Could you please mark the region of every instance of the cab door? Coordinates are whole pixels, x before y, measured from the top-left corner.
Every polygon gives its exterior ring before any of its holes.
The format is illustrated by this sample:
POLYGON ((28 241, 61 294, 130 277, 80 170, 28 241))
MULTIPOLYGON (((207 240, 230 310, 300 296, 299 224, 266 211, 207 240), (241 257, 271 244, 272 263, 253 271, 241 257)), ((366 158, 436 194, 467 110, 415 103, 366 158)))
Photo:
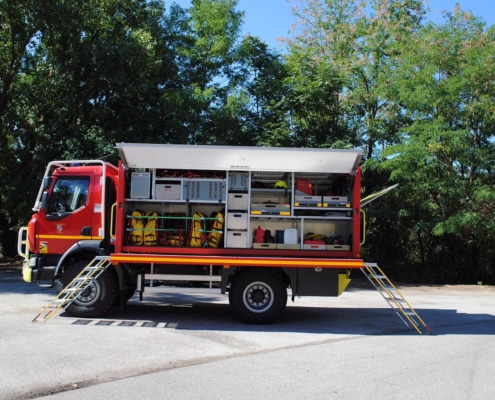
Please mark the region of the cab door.
POLYGON ((78 241, 96 239, 101 232, 100 226, 93 226, 95 222, 95 204, 101 205, 101 200, 95 197, 101 197, 101 190, 94 191, 96 177, 92 174, 79 175, 61 175, 55 176, 48 192, 48 200, 45 208, 40 210, 36 235, 40 254, 62 254, 78 241))

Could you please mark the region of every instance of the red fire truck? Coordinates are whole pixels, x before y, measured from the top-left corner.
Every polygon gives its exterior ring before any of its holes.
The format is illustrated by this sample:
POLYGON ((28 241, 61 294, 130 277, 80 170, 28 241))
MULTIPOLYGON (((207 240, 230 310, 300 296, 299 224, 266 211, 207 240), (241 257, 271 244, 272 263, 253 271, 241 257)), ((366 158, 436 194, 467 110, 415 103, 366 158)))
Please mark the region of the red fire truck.
POLYGON ((61 290, 96 257, 107 257, 110 267, 88 284, 66 310, 76 317, 94 317, 104 315, 115 304, 125 304, 137 290, 141 300, 147 285, 159 286, 161 291, 228 294, 231 307, 241 320, 251 323, 269 323, 285 309, 288 297, 305 296, 340 296, 350 281, 350 270, 364 266, 360 253, 362 235, 360 150, 348 150, 142 144, 121 143, 116 146, 120 159, 118 167, 99 160, 56 161, 49 163, 33 209, 34 213, 28 225, 19 232, 19 252, 24 258, 23 279, 45 287, 58 286, 61 290))

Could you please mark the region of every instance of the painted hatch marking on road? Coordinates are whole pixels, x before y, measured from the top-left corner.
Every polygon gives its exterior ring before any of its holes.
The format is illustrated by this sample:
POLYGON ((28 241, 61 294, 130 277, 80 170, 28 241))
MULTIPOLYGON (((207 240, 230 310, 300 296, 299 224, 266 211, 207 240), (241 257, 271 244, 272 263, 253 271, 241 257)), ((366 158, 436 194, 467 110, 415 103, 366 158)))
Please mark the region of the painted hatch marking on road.
POLYGON ((91 319, 77 319, 68 323, 72 325, 93 326, 105 326, 134 327, 157 328, 174 328, 176 324, 175 323, 159 322, 152 321, 134 320, 113 320, 91 319))

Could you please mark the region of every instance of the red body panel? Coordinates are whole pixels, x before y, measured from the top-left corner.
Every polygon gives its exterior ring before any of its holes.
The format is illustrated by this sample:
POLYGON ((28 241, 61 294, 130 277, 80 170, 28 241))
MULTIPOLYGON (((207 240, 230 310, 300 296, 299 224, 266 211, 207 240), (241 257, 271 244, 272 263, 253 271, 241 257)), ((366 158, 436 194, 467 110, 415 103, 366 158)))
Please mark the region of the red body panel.
MULTIPOLYGON (((112 222, 112 242, 114 255, 133 254, 125 262, 132 263, 145 262, 150 257, 158 257, 156 262, 181 264, 177 261, 178 257, 190 257, 207 256, 212 260, 217 256, 217 260, 210 263, 216 265, 231 265, 230 261, 226 264, 224 258, 232 260, 236 257, 251 261, 252 265, 266 265, 266 260, 280 259, 281 265, 290 267, 290 260, 294 260, 295 265, 300 266, 295 260, 300 259, 312 260, 307 266, 313 265, 316 259, 322 261, 322 268, 361 268, 360 239, 361 222, 360 205, 361 167, 357 168, 353 181, 353 193, 351 214, 352 218, 352 236, 349 250, 335 250, 331 251, 321 250, 235 248, 183 247, 151 246, 133 246, 126 244, 127 231, 126 212, 126 171, 123 164, 120 160, 118 169, 107 164, 107 177, 111 178, 115 185, 116 193, 115 218, 112 222), (333 260, 347 260, 344 262, 330 262, 333 260), (140 253, 143 259, 139 260, 140 253)), ((86 205, 58 219, 48 218, 46 212, 41 209, 32 218, 29 229, 29 244, 31 252, 39 254, 64 254, 72 245, 82 240, 102 240, 104 232, 104 220, 102 213, 110 213, 110 207, 102 198, 103 167, 99 166, 63 167, 53 173, 55 181, 52 185, 52 189, 58 177, 88 176, 90 180, 86 205)), ((124 262, 121 256, 112 260, 116 262, 124 262)))
MULTIPOLYGON (((201 256, 218 257, 219 261, 211 264, 223 265, 222 257, 244 257, 252 260, 252 265, 265 265, 262 260, 265 257, 275 258, 285 257, 284 266, 289 267, 291 257, 313 258, 323 260, 346 259, 346 262, 338 263, 325 263, 324 268, 362 268, 362 263, 360 251, 361 225, 360 204, 361 168, 358 167, 353 183, 352 216, 352 241, 351 250, 347 251, 297 250, 286 249, 282 251, 275 249, 258 249, 248 248, 244 249, 234 248, 215 248, 201 247, 197 248, 187 247, 145 246, 138 246, 126 245, 126 187, 125 182, 126 176, 123 164, 119 161, 119 183, 117 193, 116 223, 114 247, 116 254, 132 253, 133 257, 128 257, 125 262, 134 263, 144 262, 154 255, 159 258, 151 262, 181 264, 177 262, 177 256, 201 256), (357 260, 356 266, 348 261, 357 260), (170 258, 159 256, 171 254, 170 258), (139 260, 139 254, 143 255, 143 259, 139 260)), ((121 256, 112 260, 123 262, 121 256)))
MULTIPOLYGON (((76 179, 80 177, 89 183, 87 193, 80 193, 84 200, 70 211, 56 216, 41 208, 33 215, 29 224, 28 235, 28 240, 30 251, 37 254, 51 254, 62 255, 74 244, 82 240, 102 240, 104 233, 104 213, 103 188, 102 184, 103 178, 103 168, 99 166, 73 166, 56 169, 53 173, 53 181, 49 191, 51 193, 58 180, 67 179, 76 179)), ((114 167, 107 165, 107 174, 117 183, 116 171, 114 167)))

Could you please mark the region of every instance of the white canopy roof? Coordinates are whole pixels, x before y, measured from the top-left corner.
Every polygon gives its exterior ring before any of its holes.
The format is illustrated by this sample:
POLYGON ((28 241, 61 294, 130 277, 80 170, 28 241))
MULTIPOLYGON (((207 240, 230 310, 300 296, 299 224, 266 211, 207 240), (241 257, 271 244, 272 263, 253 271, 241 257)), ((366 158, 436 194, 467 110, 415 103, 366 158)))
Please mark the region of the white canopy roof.
POLYGON ((305 148, 282 148, 227 146, 154 144, 119 143, 116 147, 123 162, 129 168, 183 169, 192 170, 261 171, 344 173, 351 173, 357 168, 362 156, 362 150, 309 149, 305 148))

